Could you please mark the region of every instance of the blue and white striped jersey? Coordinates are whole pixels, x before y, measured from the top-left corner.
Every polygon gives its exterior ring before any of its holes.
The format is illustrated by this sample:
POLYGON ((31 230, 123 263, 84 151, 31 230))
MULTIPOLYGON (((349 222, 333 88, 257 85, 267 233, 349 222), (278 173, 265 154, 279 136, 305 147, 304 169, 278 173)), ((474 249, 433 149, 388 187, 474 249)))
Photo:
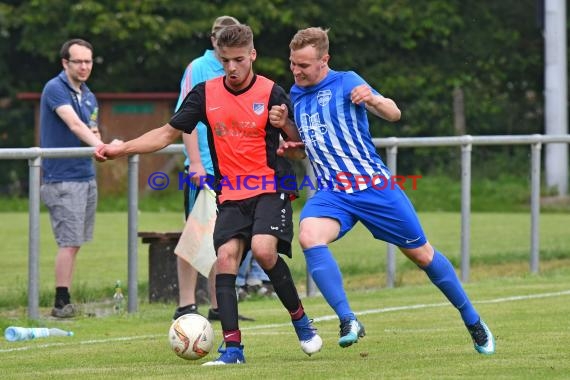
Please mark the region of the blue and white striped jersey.
MULTIPOLYGON (((294 118, 302 139, 306 147, 306 151, 318 181, 317 187, 337 191, 352 192, 365 189, 382 180, 390 177, 389 171, 376 151, 370 134, 367 113, 364 104, 358 105, 353 104, 350 99, 351 90, 358 85, 367 84, 359 75, 352 71, 347 72, 330 70, 327 76, 315 86, 301 87, 295 85, 291 88, 290 95, 294 110, 294 118)), ((374 95, 379 93, 372 89, 374 95)))

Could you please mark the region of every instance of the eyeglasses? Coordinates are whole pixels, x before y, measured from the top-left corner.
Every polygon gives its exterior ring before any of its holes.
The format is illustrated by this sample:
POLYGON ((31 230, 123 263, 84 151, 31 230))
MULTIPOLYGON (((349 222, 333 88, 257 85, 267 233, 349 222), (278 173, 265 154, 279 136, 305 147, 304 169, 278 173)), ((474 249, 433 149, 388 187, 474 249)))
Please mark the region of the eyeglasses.
POLYGON ((69 59, 67 61, 73 64, 78 65, 84 64, 87 65, 91 65, 93 64, 93 60, 85 60, 69 59))

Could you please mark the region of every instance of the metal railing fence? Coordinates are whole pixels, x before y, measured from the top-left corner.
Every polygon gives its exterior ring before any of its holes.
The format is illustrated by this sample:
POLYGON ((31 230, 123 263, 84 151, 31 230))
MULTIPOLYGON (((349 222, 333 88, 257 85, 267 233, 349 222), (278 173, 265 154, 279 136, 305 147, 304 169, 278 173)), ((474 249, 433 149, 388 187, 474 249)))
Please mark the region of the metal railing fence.
MULTIPOLYGON (((399 148, 416 147, 441 147, 460 146, 461 153, 461 280, 467 283, 469 279, 470 245, 471 167, 471 154, 474 145, 529 145, 531 152, 530 166, 531 180, 531 197, 530 214, 531 220, 530 243, 530 271, 536 274, 539 270, 539 226, 541 170, 541 150, 543 144, 556 143, 570 144, 570 135, 536 135, 469 136, 398 138, 394 137, 373 139, 376 148, 386 148, 386 163, 394 175, 397 173, 397 156, 399 148)), ((40 176, 41 158, 83 157, 92 155, 94 148, 57 148, 45 149, 34 147, 0 149, 0 159, 27 159, 29 164, 29 207, 28 292, 28 315, 30 319, 39 319, 39 258, 40 176)), ((138 190, 139 154, 128 157, 128 229, 127 234, 128 244, 128 312, 136 312, 138 307, 138 235, 138 190)), ((386 259, 387 287, 394 287, 396 266, 395 261, 395 247, 389 244, 387 250, 386 259)), ((183 144, 173 144, 154 154, 180 154, 183 150, 183 144)), ((316 291, 315 284, 307 274, 307 295, 314 295, 316 291)))

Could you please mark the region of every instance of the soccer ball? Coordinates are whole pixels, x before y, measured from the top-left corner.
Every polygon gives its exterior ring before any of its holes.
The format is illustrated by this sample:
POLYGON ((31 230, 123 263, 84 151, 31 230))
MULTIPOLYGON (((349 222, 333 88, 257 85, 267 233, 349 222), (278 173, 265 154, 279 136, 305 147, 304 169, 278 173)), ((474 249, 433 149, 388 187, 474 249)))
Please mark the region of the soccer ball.
POLYGON ((169 342, 172 349, 176 355, 184 359, 191 360, 197 360, 207 355, 212 350, 214 343, 214 334, 212 326, 206 318, 198 314, 185 314, 174 321, 169 330, 169 342))

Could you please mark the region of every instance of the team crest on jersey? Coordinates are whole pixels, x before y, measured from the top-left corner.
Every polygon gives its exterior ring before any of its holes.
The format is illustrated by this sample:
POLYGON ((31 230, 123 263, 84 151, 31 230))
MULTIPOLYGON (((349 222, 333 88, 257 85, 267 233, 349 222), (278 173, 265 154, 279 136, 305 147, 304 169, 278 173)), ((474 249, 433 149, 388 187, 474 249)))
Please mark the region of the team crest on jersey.
POLYGON ((322 106, 326 106, 329 102, 332 97, 332 94, 331 90, 322 90, 318 92, 317 96, 318 104, 322 106))
POLYGON ((265 108, 265 107, 264 103, 254 103, 253 106, 253 112, 258 115, 260 115, 264 112, 265 108))

